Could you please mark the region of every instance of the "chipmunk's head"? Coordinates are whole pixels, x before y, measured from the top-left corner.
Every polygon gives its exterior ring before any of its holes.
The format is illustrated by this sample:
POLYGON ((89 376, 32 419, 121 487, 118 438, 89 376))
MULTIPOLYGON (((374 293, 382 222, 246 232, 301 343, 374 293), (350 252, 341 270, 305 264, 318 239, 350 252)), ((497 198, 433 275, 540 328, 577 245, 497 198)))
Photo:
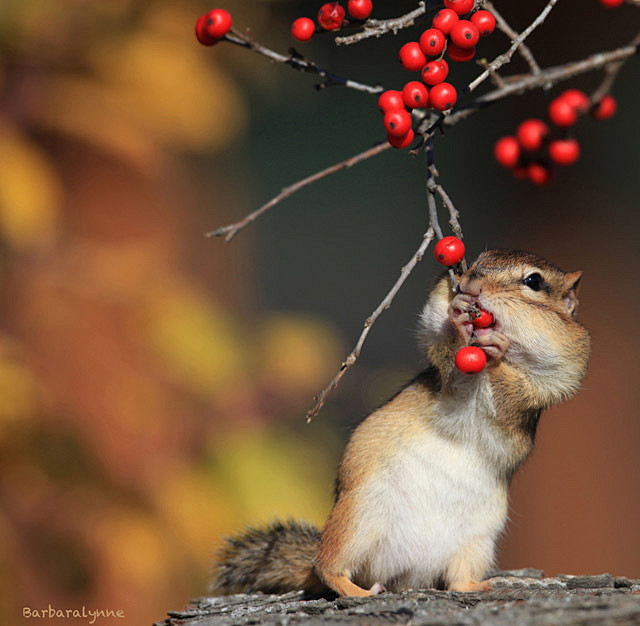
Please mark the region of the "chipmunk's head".
POLYGON ((494 304, 501 308, 512 306, 506 309, 512 314, 529 316, 533 319, 541 312, 552 311, 561 316, 575 318, 578 304, 577 298, 582 272, 565 273, 557 266, 529 252, 513 250, 490 250, 481 254, 469 269, 461 278, 458 288, 459 293, 465 293, 477 298, 479 303, 494 304), (518 312, 512 310, 513 306, 517 306, 518 312))
POLYGON ((585 371, 590 345, 588 333, 575 319, 578 305, 577 295, 582 272, 566 273, 555 265, 529 252, 513 250, 490 250, 483 253, 460 278, 457 290, 452 289, 447 274, 440 279, 433 290, 422 314, 421 340, 427 354, 433 355, 434 346, 453 341, 456 345, 472 343, 483 334, 498 332, 508 338, 508 346, 503 357, 536 379, 560 377, 567 382, 558 397, 567 397, 577 390, 585 371), (452 320, 459 319, 461 313, 471 307, 491 312, 494 321, 490 328, 475 328, 471 320, 460 325, 457 332, 452 320))

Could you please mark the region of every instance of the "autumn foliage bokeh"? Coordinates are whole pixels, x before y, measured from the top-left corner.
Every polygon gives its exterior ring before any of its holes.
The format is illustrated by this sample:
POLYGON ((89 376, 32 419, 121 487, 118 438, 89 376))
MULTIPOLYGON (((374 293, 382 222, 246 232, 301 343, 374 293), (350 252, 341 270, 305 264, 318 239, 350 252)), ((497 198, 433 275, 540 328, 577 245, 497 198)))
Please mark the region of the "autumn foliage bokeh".
MULTIPOLYGON (((203 233, 251 211, 285 185, 370 146, 381 138, 375 97, 334 88, 314 92, 316 77, 298 74, 227 44, 203 49, 193 35, 194 19, 212 6, 195 0, 2 0, 0 10, 0 615, 20 615, 23 606, 124 609, 127 624, 150 623, 205 591, 212 553, 224 534, 245 523, 289 514, 321 524, 329 509, 335 465, 350 427, 409 379, 419 366, 412 329, 437 268, 425 260, 372 333, 363 356, 311 428, 302 417, 350 348, 366 315, 373 310, 417 245, 425 224, 423 162, 391 153, 313 186, 227 244, 203 238, 203 233)), ((546 106, 543 93, 489 109, 475 126, 451 130, 435 148, 443 183, 455 198, 472 257, 486 245, 528 248, 570 269, 585 269, 581 318, 594 335, 594 357, 579 399, 543 417, 536 452, 513 484, 512 522, 502 545, 501 565, 592 573, 605 570, 638 577, 639 544, 637 388, 624 382, 640 376, 634 327, 638 296, 622 268, 638 267, 635 167, 638 143, 633 69, 625 68, 616 87, 621 117, 606 125, 579 128, 585 151, 578 165, 561 172, 553 189, 532 190, 504 174, 489 158, 494 140, 546 106), (611 308, 617 294, 625 294, 623 306, 611 308)), ((530 39, 543 66, 572 60, 626 43, 635 27, 625 13, 595 44, 590 35, 607 13, 581 16, 582 29, 575 29, 574 3, 559 3, 551 20, 530 39)), ((369 82, 398 86, 394 39, 378 54, 378 40, 340 51, 320 38, 309 46, 314 60, 369 82)), ((317 2, 272 3, 237 0, 227 3, 239 28, 250 25, 259 40, 283 52, 290 44, 290 19, 317 8, 317 2)), ((504 3, 508 19, 525 26, 540 8, 530 3, 504 3)), ((383 17, 415 9, 415 0, 377 1, 383 17)), ((505 51, 504 38, 487 43, 487 57, 505 51)))
POLYGON ((41 2, 3 2, 0 13, 0 232, 2 301, 0 308, 0 615, 20 615, 22 608, 123 608, 128 624, 148 623, 205 589, 212 552, 221 535, 247 519, 271 517, 275 492, 283 506, 320 522, 328 505, 331 468, 325 454, 285 430, 281 416, 297 404, 299 412, 339 359, 343 347, 329 326, 305 315, 271 313, 252 319, 244 243, 226 250, 205 240, 202 233, 229 213, 239 211, 224 174, 202 160, 222 155, 246 125, 248 102, 235 84, 236 78, 196 44, 191 24, 201 8, 196 2, 41 2), (256 474, 269 474, 271 488, 266 490, 255 481, 256 474))

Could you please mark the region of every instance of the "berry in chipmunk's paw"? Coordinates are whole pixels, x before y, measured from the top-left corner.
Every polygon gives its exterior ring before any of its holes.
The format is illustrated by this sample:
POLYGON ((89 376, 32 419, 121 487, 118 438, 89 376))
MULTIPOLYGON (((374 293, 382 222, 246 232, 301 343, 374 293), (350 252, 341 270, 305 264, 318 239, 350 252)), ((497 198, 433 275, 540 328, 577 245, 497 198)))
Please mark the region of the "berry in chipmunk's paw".
POLYGON ((449 236, 439 240, 435 247, 434 252, 436 260, 443 265, 450 267, 451 266, 456 265, 464 258, 465 252, 465 248, 464 243, 458 238, 453 236, 449 236))
POLYGON ((493 315, 489 312, 485 310, 481 309, 477 309, 473 314, 474 316, 472 321, 475 328, 487 328, 494 324, 494 319, 493 315))
POLYGON ((472 375, 478 373, 484 369, 487 359, 486 355, 482 349, 474 346, 468 346, 460 349, 455 356, 455 365, 458 370, 465 374, 472 375))

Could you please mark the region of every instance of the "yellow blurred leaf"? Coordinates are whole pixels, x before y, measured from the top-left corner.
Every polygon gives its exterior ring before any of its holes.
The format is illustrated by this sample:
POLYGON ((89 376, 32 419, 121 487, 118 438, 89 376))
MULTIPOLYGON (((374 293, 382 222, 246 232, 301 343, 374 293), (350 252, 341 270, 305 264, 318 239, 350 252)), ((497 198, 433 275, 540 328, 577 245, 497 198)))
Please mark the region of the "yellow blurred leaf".
POLYGON ((345 350, 335 331, 325 322, 309 317, 291 314, 274 314, 264 324, 259 332, 258 348, 259 354, 257 361, 261 369, 261 373, 270 383, 281 388, 305 391, 313 390, 320 385, 324 384, 338 366, 345 350))
POLYGON ((0 354, 0 437, 5 426, 12 422, 17 422, 31 417, 37 408, 38 400, 36 383, 30 371, 23 365, 12 360, 4 354, 0 354))
POLYGON ((148 309, 147 340, 165 366, 178 381, 199 394, 213 399, 228 386, 244 375, 246 368, 241 343, 235 325, 220 307, 193 292, 189 292, 174 285, 167 285, 150 301, 148 309))
POLYGON ((181 148, 206 149, 223 147, 230 142, 244 125, 247 117, 245 103, 230 77, 213 64, 207 64, 193 33, 194 12, 173 5, 155 5, 148 16, 148 27, 125 39, 105 40, 91 52, 91 62, 108 87, 117 108, 126 112, 134 123, 163 142, 181 148))
POLYGON ((206 568, 210 565, 212 548, 221 535, 237 524, 237 517, 233 512, 228 500, 216 486, 210 477, 194 469, 185 467, 181 470, 173 471, 158 484, 154 496, 155 501, 163 520, 168 523, 173 535, 179 539, 181 552, 187 550, 192 558, 206 568))
POLYGON ((141 589, 161 588, 170 571, 171 560, 165 539, 158 526, 157 521, 139 511, 115 510, 112 515, 103 518, 95 526, 92 536, 103 555, 111 572, 116 575, 121 582, 126 582, 126 586, 141 589))
POLYGON ((247 521, 267 521, 275 516, 286 517, 300 517, 319 524, 323 523, 329 510, 332 496, 333 461, 325 451, 312 443, 292 434, 275 431, 260 432, 255 430, 244 430, 223 441, 213 440, 213 466, 217 476, 227 489, 229 500, 239 504, 247 521))
POLYGON ((49 244, 55 234, 62 191, 58 177, 44 152, 15 131, 7 128, 0 128, 0 229, 9 243, 15 248, 25 248, 49 244))

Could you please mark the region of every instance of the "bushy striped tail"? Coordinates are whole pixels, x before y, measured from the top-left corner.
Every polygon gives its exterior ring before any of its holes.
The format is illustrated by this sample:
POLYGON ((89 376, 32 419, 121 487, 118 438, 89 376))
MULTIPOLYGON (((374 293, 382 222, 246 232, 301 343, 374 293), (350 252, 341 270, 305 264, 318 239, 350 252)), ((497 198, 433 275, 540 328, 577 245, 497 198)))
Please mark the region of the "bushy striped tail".
POLYGON ((219 594, 249 593, 259 591, 267 593, 284 593, 295 590, 303 590, 313 593, 320 593, 326 589, 314 572, 313 561, 317 553, 321 534, 315 526, 302 522, 290 520, 285 522, 274 521, 263 527, 249 527, 243 532, 227 538, 225 544, 218 553, 211 588, 212 592, 219 594))

